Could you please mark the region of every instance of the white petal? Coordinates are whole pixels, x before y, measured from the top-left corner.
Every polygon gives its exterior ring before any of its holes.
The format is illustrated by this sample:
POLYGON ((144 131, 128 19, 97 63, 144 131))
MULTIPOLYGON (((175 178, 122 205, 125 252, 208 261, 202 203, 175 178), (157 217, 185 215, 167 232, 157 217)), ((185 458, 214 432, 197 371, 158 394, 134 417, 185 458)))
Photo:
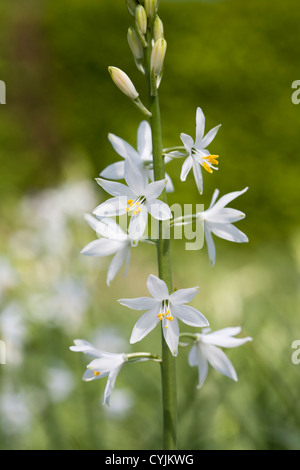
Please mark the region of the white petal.
POLYGON ((146 121, 142 121, 138 128, 137 145, 138 150, 139 154, 142 159, 148 160, 149 158, 152 154, 152 137, 151 128, 150 124, 146 121))
POLYGON ((191 136, 188 135, 184 133, 181 133, 180 137, 187 151, 190 152, 191 149, 194 145, 194 141, 191 136))
POLYGON ((224 375, 236 381, 238 380, 236 372, 231 362, 223 351, 215 346, 206 344, 202 349, 204 354, 208 361, 211 365, 213 367, 219 372, 224 375))
POLYGON ((120 161, 107 166, 100 174, 100 177, 110 180, 116 180, 123 179, 124 177, 124 161, 120 161))
POLYGON ((180 177, 181 181, 186 181, 187 176, 191 169, 193 164, 193 158, 194 157, 190 156, 188 157, 187 157, 182 166, 180 177))
POLYGON ((80 339, 75 339, 74 342, 75 346, 70 346, 70 350, 77 352, 82 352, 92 357, 101 357, 103 353, 96 348, 90 343, 84 340, 80 339))
POLYGON ((87 369, 84 374, 82 378, 83 381, 89 382, 91 381, 100 379, 107 376, 108 374, 108 372, 104 374, 99 375, 95 375, 93 371, 89 369, 87 369))
POLYGON ((203 335, 202 341, 207 344, 212 344, 216 346, 223 347, 232 348, 240 346, 246 343, 247 342, 252 341, 252 338, 248 337, 242 338, 237 338, 230 336, 226 330, 232 330, 232 328, 228 329, 221 330, 205 335, 203 335))
POLYGON ((147 280, 147 286, 148 290, 153 297, 157 300, 160 301, 168 299, 169 295, 168 289, 165 282, 159 278, 151 274, 150 274, 147 280))
POLYGON ((101 257, 108 256, 115 253, 121 249, 122 249, 124 245, 123 242, 104 238, 98 239, 93 241, 87 245, 81 250, 81 254, 88 256, 97 257, 101 257))
POLYGON ((208 370, 208 363, 207 359, 203 355, 201 351, 201 345, 197 344, 195 344, 192 348, 189 354, 189 362, 190 366, 198 366, 199 382, 197 388, 201 388, 207 376, 208 370))
POLYGON ((155 200, 150 202, 146 201, 146 206, 149 213, 150 213, 152 217, 158 220, 168 220, 172 218, 172 213, 168 205, 162 201, 161 201, 157 199, 155 200))
POLYGON ((89 214, 85 214, 84 217, 84 218, 86 221, 94 231, 97 231, 97 226, 99 222, 99 220, 94 217, 93 216, 89 214))
POLYGON ((216 258, 216 251, 214 241, 210 231, 207 226, 207 224, 204 224, 204 229, 206 244, 207 246, 210 263, 211 266, 214 266, 216 258))
POLYGON ((196 309, 190 306, 182 305, 175 305, 171 304, 171 313, 175 316, 180 320, 186 324, 195 327, 205 327, 209 325, 208 321, 207 320, 203 314, 196 309))
POLYGON ((155 299, 151 297, 138 297, 140 298, 126 299, 119 299, 118 301, 120 304, 125 306, 134 310, 145 310, 152 309, 156 307, 159 309, 161 304, 160 302, 155 299))
POLYGON ((205 123, 205 117, 203 112, 201 108, 199 107, 197 108, 196 117, 196 135, 195 146, 197 147, 202 144, 201 143, 204 135, 205 123))
POLYGON ((121 138, 116 136, 116 135, 109 133, 108 138, 111 144, 117 153, 124 158, 131 158, 138 159, 138 154, 134 148, 131 145, 121 138))
POLYGON ((117 197, 111 198, 107 200, 94 209, 93 214, 100 217, 109 217, 126 214, 126 211, 128 198, 123 196, 119 197, 117 197))
POLYGON ((156 307, 143 314, 135 324, 131 335, 130 342, 132 344, 142 340, 149 332, 153 330, 160 321, 157 315, 159 314, 160 310, 159 306, 154 306, 156 307))
POLYGON ((166 192, 169 193, 174 192, 174 188, 173 183, 169 175, 166 172, 165 176, 167 181, 166 188, 166 192))
POLYGON ((162 180, 152 182, 146 186, 145 190, 143 195, 148 199, 155 199, 159 197, 164 189, 165 189, 167 182, 166 178, 162 180))
POLYGON ((199 288, 198 287, 194 287, 192 288, 180 289, 172 293, 169 297, 169 301, 173 304, 184 304, 190 302, 195 296, 198 292, 199 288))
POLYGON ((216 223, 232 223, 236 222, 245 218, 245 214, 242 212, 238 210, 230 208, 214 209, 214 208, 207 211, 206 212, 206 217, 205 217, 209 222, 216 223))
POLYGON ((142 206, 141 211, 131 217, 129 226, 128 231, 130 238, 135 241, 140 240, 144 234, 148 219, 148 214, 147 210, 145 206, 142 206))
POLYGON ((121 183, 113 181, 109 181, 101 178, 96 178, 97 183, 108 193, 112 195, 117 197, 122 196, 126 197, 131 198, 132 194, 132 191, 125 185, 121 183))
POLYGON ((101 218, 103 219, 99 220, 97 224, 95 229, 98 235, 100 235, 106 238, 123 241, 129 240, 127 235, 116 222, 114 219, 110 218, 101 218))
POLYGON ((137 165, 134 164, 131 160, 127 159, 125 162, 125 179, 129 187, 135 192, 136 196, 144 195, 145 186, 145 182, 144 177, 139 169, 137 165))
POLYGON ((203 139, 201 145, 202 148, 206 148, 214 139, 218 131, 221 126, 221 124, 220 124, 209 131, 203 139))
POLYGON ((163 322, 162 329, 163 327, 163 334, 166 342, 173 356, 177 356, 178 352, 179 334, 179 330, 178 323, 176 319, 177 318, 173 318, 173 321, 167 321, 163 322))
POLYGON ((200 194, 204 193, 203 192, 203 178, 201 169, 201 165, 194 159, 193 160, 193 172, 197 188, 200 194))
POLYGON ((109 372, 114 369, 118 367, 124 363, 124 354, 104 353, 103 354, 100 358, 97 358, 90 362, 87 366, 87 368, 93 370, 93 371, 97 371, 102 374, 109 372))
POLYGON ((110 404, 110 397, 113 390, 118 373, 119 373, 122 366, 120 366, 120 367, 110 372, 105 389, 104 393, 104 397, 103 404, 111 405, 110 404))
POLYGON ((106 280, 108 287, 112 281, 115 277, 118 272, 121 268, 127 256, 128 252, 130 248, 128 247, 131 245, 127 245, 126 247, 121 250, 117 252, 110 264, 107 274, 107 278, 106 280))
POLYGON ((247 236, 233 225, 231 224, 212 224, 211 227, 212 232, 217 236, 221 238, 232 242, 241 243, 245 243, 249 241, 247 236))
POLYGON ((213 194, 212 199, 210 204, 209 209, 212 208, 216 201, 219 195, 219 191, 220 190, 216 189, 213 194))
POLYGON ((235 191, 227 194, 223 196, 218 200, 214 206, 215 209, 218 209, 223 208, 230 202, 241 195, 245 193, 248 189, 248 187, 247 187, 240 191, 235 191))

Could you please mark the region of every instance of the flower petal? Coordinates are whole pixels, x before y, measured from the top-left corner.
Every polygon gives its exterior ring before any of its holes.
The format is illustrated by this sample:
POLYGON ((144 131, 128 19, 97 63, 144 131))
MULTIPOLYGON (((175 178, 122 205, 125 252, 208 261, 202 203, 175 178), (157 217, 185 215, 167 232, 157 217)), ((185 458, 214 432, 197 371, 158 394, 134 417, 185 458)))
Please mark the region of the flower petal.
POLYGON ((226 355, 222 350, 215 346, 210 344, 206 344, 205 347, 202 346, 203 353, 208 361, 211 365, 213 367, 219 372, 224 375, 236 381, 238 380, 236 372, 231 362, 226 355))
POLYGON ((191 136, 188 135, 184 133, 181 133, 180 137, 187 151, 190 153, 191 149, 194 145, 194 141, 191 136))
POLYGON ((201 388, 207 376, 208 370, 208 362, 204 355, 202 353, 201 349, 201 345, 196 343, 192 348, 189 354, 189 358, 188 358, 190 366, 198 366, 199 382, 197 388, 201 388))
POLYGON ((96 178, 97 183, 108 193, 112 195, 117 197, 122 196, 129 198, 127 199, 131 198, 132 194, 133 194, 130 188, 123 184, 118 182, 106 180, 101 178, 96 178))
POLYGON ((209 131, 203 139, 201 145, 201 146, 203 149, 207 147, 214 139, 218 131, 221 126, 221 124, 220 124, 209 131))
MULTIPOLYGON (((224 328, 226 329, 216 331, 206 335, 202 335, 202 342, 206 344, 212 344, 216 346, 223 347, 232 348, 240 346, 248 342, 253 340, 249 337, 241 338, 237 338, 233 337, 230 333, 234 330, 240 330, 240 328, 224 328)), ((233 334, 237 334, 236 332, 233 334)))
POLYGON ((175 315, 177 318, 186 324, 195 327, 205 327, 209 325, 208 321, 203 314, 196 309, 190 306, 183 305, 171 304, 171 314, 175 315))
POLYGON ((205 117, 203 112, 201 108, 199 107, 198 106, 196 113, 196 136, 195 145, 196 147, 201 146, 202 140, 204 135, 205 123, 205 117))
POLYGON ((110 403, 110 397, 112 392, 114 388, 115 383, 118 373, 119 373, 122 366, 120 366, 120 367, 111 371, 108 377, 108 378, 104 392, 104 395, 103 404, 107 404, 109 407, 110 403))
POLYGON ((152 152, 152 137, 151 128, 150 124, 146 121, 142 121, 139 126, 138 130, 137 139, 137 146, 140 158, 147 161, 151 158, 152 152))
POLYGON ((100 238, 91 242, 87 245, 81 250, 81 254, 83 254, 87 256, 98 257, 110 256, 118 251, 124 247, 124 243, 116 240, 112 240, 104 238, 100 238))
POLYGON ((157 300, 160 301, 168 299, 169 295, 168 289, 165 282, 159 278, 151 274, 148 277, 147 282, 147 286, 148 290, 153 297, 157 300))
POLYGON ((160 308, 156 305, 154 308, 148 311, 141 316, 134 326, 131 336, 130 341, 131 344, 141 341, 148 333, 153 330, 160 321, 157 315, 159 314, 160 308))
POLYGON ((116 136, 116 135, 109 133, 108 138, 115 151, 121 156, 124 158, 132 158, 137 160, 139 157, 137 152, 131 145, 121 138, 116 136))
POLYGON ((166 342, 173 356, 177 356, 178 352, 179 334, 179 330, 178 323, 176 319, 177 318, 173 318, 173 321, 168 321, 163 323, 163 334, 166 342))
POLYGON ((197 188, 200 194, 204 193, 203 192, 203 178, 201 169, 201 165, 195 160, 197 159, 193 159, 193 172, 197 188))
POLYGON ((248 187, 247 187, 240 191, 235 191, 227 194, 223 196, 215 203, 214 208, 214 209, 218 209, 223 208, 230 202, 241 195, 245 193, 248 189, 248 187))
POLYGON ((94 209, 93 214, 100 217, 110 217, 120 215, 122 215, 126 213, 127 205, 128 198, 123 196, 119 197, 114 197, 107 200, 94 209))
POLYGON ((152 200, 158 198, 166 187, 167 181, 166 179, 162 179, 164 180, 155 181, 148 184, 145 189, 143 194, 147 199, 152 200))
POLYGON ((118 272, 121 268, 127 256, 130 249, 130 245, 128 243, 122 250, 118 251, 111 262, 107 273, 107 278, 106 280, 108 287, 112 281, 115 277, 118 272))
POLYGON ((198 287, 194 287, 192 288, 180 289, 172 293, 169 297, 169 301, 173 304, 184 304, 190 302, 195 296, 198 292, 199 288, 198 287))
POLYGON ((158 220, 168 220, 172 218, 172 213, 168 205, 164 202, 157 199, 153 201, 146 202, 146 206, 148 211, 151 215, 154 218, 158 220))
POLYGON ((140 240, 144 234, 148 219, 148 214, 147 210, 145 206, 142 206, 141 211, 131 217, 129 225, 128 231, 130 238, 134 241, 140 240))
POLYGON ((96 348, 90 343, 84 340, 80 339, 75 339, 74 342, 75 346, 70 346, 70 350, 77 352, 82 352, 92 357, 101 357, 103 353, 96 348))
POLYGON ((180 177, 181 181, 186 181, 187 176, 191 169, 193 165, 193 158, 190 154, 185 160, 182 166, 180 177))
POLYGON ((137 196, 144 195, 145 185, 145 181, 144 177, 136 164, 134 164, 131 160, 127 159, 125 162, 125 172, 124 174, 126 182, 131 189, 136 195, 137 196))
POLYGON ((161 304, 160 301, 158 301, 152 297, 138 297, 140 298, 126 299, 119 299, 118 301, 120 304, 125 306, 134 310, 145 310, 152 309, 156 307, 159 309, 161 304))
POLYGON ((207 226, 207 224, 204 224, 204 229, 206 244, 207 246, 210 263, 211 266, 214 266, 216 258, 216 253, 215 244, 213 238, 209 229, 207 226))
POLYGON ((100 177, 110 180, 116 180, 123 179, 124 177, 124 161, 120 161, 109 165, 100 173, 100 177))
POLYGON ((221 238, 232 242, 241 243, 245 243, 249 241, 247 236, 233 225, 229 223, 227 224, 221 223, 219 224, 211 224, 211 231, 217 236, 221 238))

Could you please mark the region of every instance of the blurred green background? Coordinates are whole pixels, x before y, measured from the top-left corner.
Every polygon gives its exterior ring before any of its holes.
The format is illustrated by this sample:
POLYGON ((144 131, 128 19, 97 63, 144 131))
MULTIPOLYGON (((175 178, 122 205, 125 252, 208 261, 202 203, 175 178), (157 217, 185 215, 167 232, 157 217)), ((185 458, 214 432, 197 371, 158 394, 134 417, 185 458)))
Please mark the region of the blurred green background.
MULTIPOLYGON (((79 254, 82 247, 96 236, 83 220, 83 213, 92 211, 106 196, 94 180, 106 165, 120 159, 106 138, 109 131, 136 145, 136 130, 143 117, 112 83, 106 68, 111 64, 127 71, 146 102, 144 78, 136 69, 125 38, 132 20, 123 1, 99 0, 28 0, 2 1, 0 7, 0 79, 6 82, 8 103, 0 107, 0 337, 7 345, 7 365, 0 365, 0 449, 161 449, 161 417, 160 372, 157 364, 143 363, 124 368, 118 377, 110 410, 101 406, 105 380, 87 384, 81 381, 87 360, 68 350, 74 338, 84 338, 107 350, 160 352, 160 334, 156 330, 141 343, 132 347, 127 343, 138 314, 117 304, 117 298, 147 295, 146 282, 149 273, 157 274, 155 249, 150 246, 134 249, 128 277, 119 274, 109 289, 105 283, 109 259, 86 258, 79 254)), ((186 368, 188 352, 182 349, 178 358, 179 449, 300 449, 300 406, 298 402, 300 366, 292 363, 292 341, 300 339, 299 304, 300 237, 299 208, 299 149, 300 107, 292 103, 292 81, 299 79, 299 32, 300 13, 298 0, 250 0, 198 1, 160 0, 160 12, 168 45, 164 76, 160 90, 164 146, 180 145, 180 132, 194 136, 196 107, 201 105, 206 117, 206 131, 219 123, 223 124, 210 150, 220 155, 220 171, 204 175, 204 195, 200 198, 190 174, 185 184, 179 181, 181 162, 173 161, 167 167, 177 191, 169 197, 169 202, 209 204, 214 188, 219 188, 222 194, 249 186, 249 191, 232 205, 248 214, 237 226, 249 236, 250 244, 239 245, 216 239, 217 263, 209 269, 206 246, 200 252, 184 251, 183 241, 172 244, 174 284, 178 287, 201 286, 193 305, 206 315, 213 330, 241 324, 244 334, 253 337, 253 342, 235 350, 226 350, 237 371, 239 382, 235 383, 211 369, 203 389, 197 391, 197 369, 186 368)))

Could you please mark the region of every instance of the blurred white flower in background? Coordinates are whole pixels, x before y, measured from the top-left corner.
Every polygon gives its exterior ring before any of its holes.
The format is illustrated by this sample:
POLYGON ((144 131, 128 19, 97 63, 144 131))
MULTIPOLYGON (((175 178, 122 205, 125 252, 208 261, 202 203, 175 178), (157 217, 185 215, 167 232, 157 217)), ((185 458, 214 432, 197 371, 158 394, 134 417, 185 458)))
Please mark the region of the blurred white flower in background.
POLYGON ((11 301, 0 313, 0 324, 1 338, 5 341, 6 351, 6 362, 10 365, 18 365, 22 363, 24 358, 23 355, 24 344, 27 334, 26 316, 23 307, 16 301, 11 301))

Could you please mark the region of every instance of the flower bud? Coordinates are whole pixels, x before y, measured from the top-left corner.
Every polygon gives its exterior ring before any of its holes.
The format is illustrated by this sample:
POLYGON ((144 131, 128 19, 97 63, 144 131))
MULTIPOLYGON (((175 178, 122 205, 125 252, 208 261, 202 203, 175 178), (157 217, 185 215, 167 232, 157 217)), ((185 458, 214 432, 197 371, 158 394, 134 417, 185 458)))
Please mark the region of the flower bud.
POLYGON ((130 98, 130 99, 135 100, 137 99, 139 95, 134 86, 132 82, 125 72, 124 72, 118 68, 110 66, 108 69, 112 79, 118 88, 126 95, 130 98))
POLYGON ((128 30, 127 38, 129 46, 135 59, 139 60, 143 58, 143 49, 141 43, 135 30, 132 26, 128 30))
POLYGON ((158 0, 145 0, 145 8, 148 19, 149 17, 150 22, 153 20, 158 6, 158 0))
POLYGON ((151 59, 151 72, 153 71, 154 75, 157 77, 161 74, 163 67, 166 51, 167 47, 167 43, 165 39, 163 38, 159 38, 155 43, 152 50, 151 59))
POLYGON ((135 16, 135 10, 138 5, 139 4, 137 0, 126 0, 127 4, 127 6, 129 13, 133 16, 135 16))
POLYGON ((154 22, 153 29, 154 40, 155 42, 159 39, 164 37, 164 29, 163 24, 161 20, 157 14, 154 22))
POLYGON ((140 32, 142 35, 146 34, 147 30, 147 15, 145 10, 143 6, 141 5, 140 5, 136 8, 135 13, 135 20, 137 28, 140 32))

